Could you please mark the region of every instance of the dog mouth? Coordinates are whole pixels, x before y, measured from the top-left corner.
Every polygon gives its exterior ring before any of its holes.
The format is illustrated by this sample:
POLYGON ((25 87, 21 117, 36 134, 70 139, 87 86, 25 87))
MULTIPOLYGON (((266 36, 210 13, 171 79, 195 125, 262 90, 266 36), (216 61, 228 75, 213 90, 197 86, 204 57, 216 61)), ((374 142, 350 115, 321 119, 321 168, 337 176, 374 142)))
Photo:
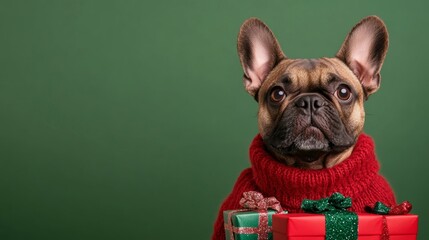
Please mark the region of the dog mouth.
POLYGON ((277 121, 274 128, 270 132, 264 136, 264 142, 277 158, 290 162, 294 159, 298 162, 307 164, 309 163, 314 164, 323 160, 326 156, 339 153, 345 150, 354 144, 355 138, 349 133, 341 119, 339 114, 333 106, 329 104, 311 113, 304 112, 299 108, 294 105, 285 109, 277 121))
POLYGON ((312 126, 308 126, 299 134, 296 137, 290 144, 286 145, 283 142, 279 144, 271 144, 272 148, 276 150, 282 155, 292 155, 297 158, 304 162, 310 163, 315 161, 321 158, 332 150, 332 144, 327 138, 323 132, 318 127, 312 126))
POLYGON ((301 134, 299 134, 293 142, 293 144, 297 151, 311 152, 326 151, 329 149, 329 142, 323 133, 319 128, 312 126, 310 126, 303 130, 301 134))

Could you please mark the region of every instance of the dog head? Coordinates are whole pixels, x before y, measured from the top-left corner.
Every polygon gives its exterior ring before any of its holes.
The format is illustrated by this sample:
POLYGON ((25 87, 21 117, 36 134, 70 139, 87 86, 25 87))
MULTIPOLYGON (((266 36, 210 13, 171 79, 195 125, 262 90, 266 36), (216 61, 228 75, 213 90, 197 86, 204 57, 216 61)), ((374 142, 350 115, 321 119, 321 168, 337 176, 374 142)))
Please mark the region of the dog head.
POLYGON ((380 72, 388 47, 388 35, 387 30, 382 20, 373 15, 362 20, 350 31, 335 57, 314 59, 291 59, 286 57, 273 33, 263 22, 254 18, 246 20, 241 27, 238 38, 238 53, 244 72, 244 86, 248 93, 254 97, 259 104, 258 119, 259 131, 268 150, 275 156, 277 160, 297 167, 315 169, 334 166, 349 156, 358 137, 363 129, 365 114, 363 105, 368 96, 377 91, 381 82, 380 72))

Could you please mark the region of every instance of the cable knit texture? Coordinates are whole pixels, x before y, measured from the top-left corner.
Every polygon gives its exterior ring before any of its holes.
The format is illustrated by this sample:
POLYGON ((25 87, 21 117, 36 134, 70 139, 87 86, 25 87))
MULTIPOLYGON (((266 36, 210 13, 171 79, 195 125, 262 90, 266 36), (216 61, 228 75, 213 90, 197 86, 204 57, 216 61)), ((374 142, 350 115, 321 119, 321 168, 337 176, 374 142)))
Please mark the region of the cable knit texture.
POLYGON ((373 140, 365 134, 361 134, 350 157, 331 168, 316 170, 308 170, 291 167, 276 161, 273 158, 265 149, 264 144, 260 135, 256 136, 251 144, 249 152, 250 156, 251 168, 245 169, 240 175, 230 195, 226 198, 221 207, 215 224, 212 239, 215 240, 225 239, 223 216, 223 211, 228 210, 241 208, 239 204, 243 192, 250 191, 259 191, 266 197, 275 196, 281 203, 283 208, 292 213, 297 212, 302 212, 300 206, 303 199, 318 199, 329 196, 335 192, 339 192, 347 196, 352 198, 352 206, 351 210, 357 212, 364 212, 365 206, 373 206, 376 201, 381 201, 386 204, 392 206, 396 204, 394 193, 386 180, 378 173, 379 169, 379 164, 375 156, 373 140))

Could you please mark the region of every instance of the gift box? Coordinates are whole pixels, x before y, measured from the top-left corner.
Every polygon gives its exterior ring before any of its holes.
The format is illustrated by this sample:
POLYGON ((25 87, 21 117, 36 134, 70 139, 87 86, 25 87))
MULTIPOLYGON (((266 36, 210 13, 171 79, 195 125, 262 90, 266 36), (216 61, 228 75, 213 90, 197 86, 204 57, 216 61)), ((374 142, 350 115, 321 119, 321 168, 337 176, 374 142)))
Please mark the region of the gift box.
POLYGON ((388 229, 390 240, 415 240, 417 236, 418 226, 418 216, 413 214, 408 214, 404 215, 392 215, 382 216, 385 217, 388 229))
POLYGON ((224 211, 223 214, 224 218, 225 234, 227 240, 263 240, 272 239, 272 234, 271 230, 273 213, 286 213, 288 212, 283 210, 279 202, 276 198, 272 197, 265 198, 261 193, 254 191, 243 192, 243 197, 241 198, 239 204, 244 208, 242 209, 224 211))
MULTIPOLYGON (((417 215, 410 214, 402 215, 385 215, 387 216, 365 213, 361 213, 356 215, 358 216, 357 232, 359 240, 378 240, 382 239, 399 240, 415 240, 417 235, 417 225, 418 219, 417 215), (387 226, 388 230, 388 237, 382 235, 387 233, 383 228, 387 226)), ((298 213, 296 214, 278 214, 273 216, 273 222, 272 229, 274 240, 324 240, 326 235, 325 216, 326 215, 320 214, 298 213)))
POLYGON ((272 216, 278 212, 271 210, 246 211, 240 210, 231 210, 223 212, 225 227, 226 240, 234 239, 235 240, 250 240, 269 239, 273 239, 272 236, 271 225, 272 227, 272 216))

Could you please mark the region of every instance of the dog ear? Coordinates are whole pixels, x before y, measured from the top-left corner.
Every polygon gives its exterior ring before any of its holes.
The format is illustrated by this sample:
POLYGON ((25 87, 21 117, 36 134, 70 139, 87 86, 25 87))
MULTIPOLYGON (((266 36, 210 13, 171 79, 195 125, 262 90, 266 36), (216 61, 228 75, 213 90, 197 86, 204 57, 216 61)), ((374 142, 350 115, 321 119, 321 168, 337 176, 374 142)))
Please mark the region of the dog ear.
POLYGON ((261 21, 255 18, 247 19, 242 25, 238 37, 238 42, 237 47, 240 60, 244 73, 243 79, 245 88, 247 92, 256 98, 257 92, 270 71, 276 66, 279 61, 285 57, 272 31, 261 21))
POLYGON ((356 25, 355 25, 347 36, 336 56, 338 58, 348 65, 361 82, 366 95, 366 97, 378 90, 381 80, 380 72, 388 47, 388 34, 386 26, 381 19, 376 16, 370 16, 363 19, 356 25))

